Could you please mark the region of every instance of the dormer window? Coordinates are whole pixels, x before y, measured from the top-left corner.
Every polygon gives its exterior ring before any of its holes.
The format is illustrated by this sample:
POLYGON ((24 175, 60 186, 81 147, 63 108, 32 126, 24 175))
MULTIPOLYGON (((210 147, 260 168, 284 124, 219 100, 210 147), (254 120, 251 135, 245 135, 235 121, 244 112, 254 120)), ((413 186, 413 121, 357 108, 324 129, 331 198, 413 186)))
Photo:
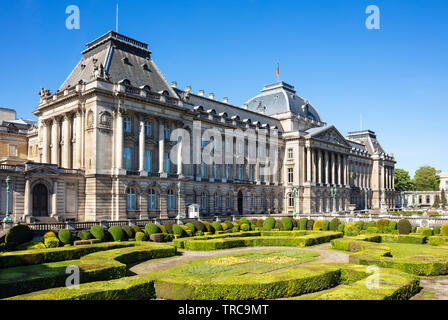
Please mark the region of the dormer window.
POLYGON ((123 63, 126 64, 130 65, 130 62, 128 58, 127 57, 123 57, 125 58, 122 58, 123 63))
POLYGON ((151 71, 150 70, 147 64, 142 64, 142 66, 143 70, 147 71, 151 71))

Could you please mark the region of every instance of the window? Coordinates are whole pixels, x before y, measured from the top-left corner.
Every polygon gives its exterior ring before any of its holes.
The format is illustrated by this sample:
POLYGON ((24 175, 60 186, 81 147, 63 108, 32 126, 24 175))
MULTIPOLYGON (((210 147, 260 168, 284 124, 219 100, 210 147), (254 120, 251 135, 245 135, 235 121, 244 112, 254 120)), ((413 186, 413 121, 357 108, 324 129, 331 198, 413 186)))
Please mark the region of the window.
POLYGON ((288 149, 288 158, 291 159, 293 158, 293 149, 288 149))
POLYGON ((18 156, 18 149, 17 145, 9 145, 9 156, 16 157, 18 156))
POLYGON ((239 180, 243 180, 243 166, 244 165, 240 164, 238 166, 238 178, 239 180))
POLYGON ((168 200, 167 207, 168 205, 168 210, 174 210, 175 208, 175 193, 173 189, 170 189, 168 192, 168 200))
POLYGON ((207 193, 203 192, 202 191, 201 198, 201 208, 203 209, 207 209, 207 201, 208 203, 207 199, 208 201, 207 197, 207 193))
POLYGON ((229 179, 230 173, 230 166, 231 165, 227 164, 225 166, 225 173, 226 179, 229 179))
POLYGON ((250 207, 253 209, 255 205, 255 195, 252 194, 250 200, 250 207))
POLYGON ((127 191, 127 195, 126 202, 127 210, 136 210, 136 192, 135 188, 128 188, 127 191))
POLYGON ((260 209, 263 209, 264 207, 264 198, 262 195, 260 198, 260 209))
POLYGON ((294 197, 293 193, 288 193, 288 206, 290 207, 294 207, 294 197))
POLYGON ((215 209, 218 209, 220 206, 221 197, 220 196, 218 193, 215 193, 215 201, 214 206, 215 204, 215 209))
POLYGON ((214 173, 214 177, 216 180, 219 176, 218 166, 215 162, 213 165, 214 173))
POLYGON ((229 209, 231 208, 232 197, 230 193, 228 195, 227 193, 226 200, 226 208, 229 209))
POLYGON ((123 151, 123 168, 127 170, 131 170, 132 163, 131 160, 132 158, 131 153, 131 149, 129 148, 124 148, 123 151))
POLYGON ((151 168, 152 152, 148 150, 145 150, 144 157, 144 168, 147 172, 151 172, 151 168))
POLYGON ((252 180, 250 181, 254 180, 254 165, 250 165, 249 168, 249 180, 252 180))
POLYGON ((288 181, 289 183, 293 183, 294 181, 294 175, 293 168, 288 168, 288 181))
POLYGON ((130 117, 124 117, 123 122, 123 128, 124 132, 130 133, 131 131, 131 121, 130 117))
POLYGON ((145 121, 144 124, 144 132, 145 136, 152 136, 152 130, 151 121, 145 121))
POLYGON ((164 166, 165 172, 169 173, 170 171, 170 162, 169 155, 166 151, 164 154, 164 166))
POLYGON ((154 189, 150 189, 148 193, 148 210, 153 210, 157 209, 157 195, 155 190, 154 189))
POLYGON ((170 139, 170 129, 166 124, 164 127, 164 139, 168 139, 166 140, 170 139))
POLYGON ((426 204, 430 204, 430 196, 427 196, 426 199, 426 204))
POLYGON ((227 139, 225 143, 226 145, 225 151, 227 152, 231 152, 232 151, 231 144, 232 146, 232 141, 228 140, 227 139))
POLYGON ((263 169, 260 165, 259 170, 259 177, 258 177, 260 182, 263 182, 263 169))

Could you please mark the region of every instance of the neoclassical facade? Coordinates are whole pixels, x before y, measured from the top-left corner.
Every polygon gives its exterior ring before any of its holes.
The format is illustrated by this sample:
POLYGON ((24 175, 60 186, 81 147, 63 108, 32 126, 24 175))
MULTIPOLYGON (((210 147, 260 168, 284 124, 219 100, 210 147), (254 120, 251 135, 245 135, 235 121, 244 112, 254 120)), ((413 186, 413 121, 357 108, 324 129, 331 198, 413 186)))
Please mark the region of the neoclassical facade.
POLYGON ((350 210, 348 208, 378 210, 382 207, 394 207, 394 156, 385 152, 372 131, 351 132, 345 138, 335 127, 324 122, 315 107, 296 94, 294 87, 283 82, 264 86, 261 92, 241 107, 230 104, 227 98, 218 101, 211 92, 207 97, 202 90, 194 94, 189 86, 181 91, 174 82, 169 84, 155 64, 146 44, 111 31, 87 45, 78 64, 56 92, 43 89, 39 92, 41 99, 34 113, 38 118, 38 129, 29 133, 29 142, 39 150, 29 155, 30 163, 15 171, 13 181, 21 187, 13 190, 14 216, 16 220, 48 216, 60 220, 76 220, 81 221, 160 218, 174 218, 179 210, 185 217, 188 205, 195 203, 200 205, 202 215, 298 213, 303 214, 350 210), (210 143, 224 155, 240 154, 240 163, 198 162, 194 158, 210 143), (209 129, 222 136, 222 144, 213 139, 200 139, 198 148, 193 139, 178 138, 175 133, 181 129, 193 138, 199 122, 202 136, 209 129), (258 139, 252 151, 249 132, 266 133, 267 148, 264 152, 258 139), (228 140, 224 137, 228 131, 244 133, 242 141, 237 135, 228 140), (272 175, 262 170, 272 165, 272 175), (253 161, 253 154, 260 155, 253 161))

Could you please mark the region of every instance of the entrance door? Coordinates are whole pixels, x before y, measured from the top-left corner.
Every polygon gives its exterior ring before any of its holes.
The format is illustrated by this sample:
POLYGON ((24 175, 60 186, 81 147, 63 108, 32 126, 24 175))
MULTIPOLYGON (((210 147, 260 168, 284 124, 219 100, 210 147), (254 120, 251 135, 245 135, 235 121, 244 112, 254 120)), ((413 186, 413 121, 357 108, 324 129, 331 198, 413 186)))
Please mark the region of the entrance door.
POLYGON ((38 217, 43 217, 48 216, 48 191, 46 186, 42 184, 39 184, 34 187, 33 192, 33 216, 38 217))
POLYGON ((238 211, 241 216, 243 213, 243 195, 241 191, 239 191, 238 194, 238 200, 237 198, 238 204, 238 211))

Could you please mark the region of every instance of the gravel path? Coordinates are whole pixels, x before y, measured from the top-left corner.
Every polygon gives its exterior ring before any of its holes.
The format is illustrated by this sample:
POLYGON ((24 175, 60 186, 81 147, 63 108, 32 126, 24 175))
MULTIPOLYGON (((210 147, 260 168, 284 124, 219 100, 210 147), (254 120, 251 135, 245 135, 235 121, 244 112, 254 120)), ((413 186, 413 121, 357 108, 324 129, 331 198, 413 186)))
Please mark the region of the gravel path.
POLYGON ((411 298, 411 300, 448 300, 448 277, 435 277, 429 278, 421 278, 420 285, 424 289, 420 293, 411 298))
POLYGON ((348 263, 348 254, 343 252, 328 250, 330 247, 330 243, 317 246, 304 248, 292 247, 257 247, 241 248, 212 251, 194 251, 178 250, 178 256, 147 261, 133 266, 128 271, 128 275, 139 275, 156 271, 160 272, 172 267, 178 266, 192 260, 217 256, 234 253, 253 251, 260 251, 277 250, 290 249, 312 251, 318 252, 321 255, 316 259, 305 263, 348 263))

